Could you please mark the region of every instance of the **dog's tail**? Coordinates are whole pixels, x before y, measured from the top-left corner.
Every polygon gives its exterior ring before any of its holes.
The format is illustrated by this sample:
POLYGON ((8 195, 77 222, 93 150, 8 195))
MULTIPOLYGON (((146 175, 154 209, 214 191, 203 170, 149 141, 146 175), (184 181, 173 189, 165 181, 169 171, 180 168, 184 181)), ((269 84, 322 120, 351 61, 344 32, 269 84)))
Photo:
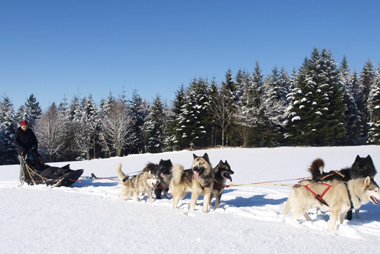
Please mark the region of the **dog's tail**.
POLYGON ((122 165, 123 164, 119 163, 118 164, 116 167, 116 172, 119 178, 124 181, 124 179, 128 178, 129 176, 124 174, 122 170, 121 171, 122 165))
POLYGON ((173 166, 172 171, 172 176, 173 174, 172 181, 174 185, 175 185, 180 183, 184 169, 184 167, 178 164, 177 164, 173 166))
POLYGON ((316 181, 320 180, 323 174, 324 166, 324 161, 322 159, 318 158, 319 159, 314 160, 311 165, 309 169, 310 174, 311 172, 312 178, 312 179, 316 181))

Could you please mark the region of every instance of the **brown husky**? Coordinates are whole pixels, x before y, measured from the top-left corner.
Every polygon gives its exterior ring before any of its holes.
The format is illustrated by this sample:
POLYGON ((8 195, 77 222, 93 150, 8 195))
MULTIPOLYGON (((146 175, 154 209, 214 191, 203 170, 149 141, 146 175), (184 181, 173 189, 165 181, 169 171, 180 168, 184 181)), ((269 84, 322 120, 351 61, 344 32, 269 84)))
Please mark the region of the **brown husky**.
POLYGON ((186 196, 187 192, 191 192, 193 194, 191 196, 190 211, 194 211, 195 206, 199 196, 204 194, 203 211, 208 212, 211 195, 213 189, 214 181, 214 173, 212 168, 210 164, 209 158, 206 152, 201 158, 193 154, 194 159, 190 170, 184 170, 183 166, 176 164, 172 169, 172 173, 173 177, 169 187, 173 195, 173 208, 177 208, 178 202, 186 196))

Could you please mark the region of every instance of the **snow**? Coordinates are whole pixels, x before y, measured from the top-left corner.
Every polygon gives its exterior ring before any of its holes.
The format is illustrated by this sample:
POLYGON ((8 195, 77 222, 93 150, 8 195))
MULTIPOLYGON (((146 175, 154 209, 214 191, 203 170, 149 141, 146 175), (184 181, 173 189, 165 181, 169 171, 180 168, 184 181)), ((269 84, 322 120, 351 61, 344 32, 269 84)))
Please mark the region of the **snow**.
MULTIPOLYGON (((70 187, 51 188, 44 186, 18 186, 19 165, 0 166, 0 243, 2 253, 189 253, 318 253, 322 251, 332 253, 360 253, 364 251, 377 253, 380 236, 380 208, 371 203, 363 206, 360 214, 361 218, 350 221, 345 220, 338 230, 332 233, 327 232, 328 211, 318 216, 314 210, 309 211, 313 221, 308 223, 303 217, 295 224, 290 223, 290 214, 283 217, 282 212, 291 186, 299 180, 282 181, 278 180, 296 179, 309 176, 307 169, 312 161, 319 157, 325 160, 325 171, 340 169, 351 165, 357 155, 364 156, 371 155, 376 167, 380 167, 379 146, 356 146, 354 147, 292 147, 247 149, 233 148, 172 152, 157 154, 146 154, 78 162, 70 162, 73 169, 84 168, 86 178, 70 187), (195 212, 189 212, 190 193, 180 202, 178 209, 172 209, 172 199, 155 200, 152 204, 148 203, 146 196, 135 202, 131 200, 123 201, 119 199, 120 183, 116 177, 115 169, 118 162, 123 163, 123 172, 128 173, 139 171, 149 162, 158 163, 160 159, 171 159, 173 163, 179 163, 187 167, 191 165, 193 153, 200 155, 208 153, 213 166, 221 160, 227 160, 235 173, 232 177, 235 184, 249 184, 225 189, 219 209, 212 208, 209 213, 202 213, 202 197, 198 202, 195 212), (250 184, 274 180, 276 184, 286 184, 287 186, 264 184, 254 185, 250 184), (88 179, 92 173, 105 179, 88 179)), ((63 162, 50 164, 60 166, 67 164, 63 162)), ((379 174, 374 179, 380 183, 379 174)))

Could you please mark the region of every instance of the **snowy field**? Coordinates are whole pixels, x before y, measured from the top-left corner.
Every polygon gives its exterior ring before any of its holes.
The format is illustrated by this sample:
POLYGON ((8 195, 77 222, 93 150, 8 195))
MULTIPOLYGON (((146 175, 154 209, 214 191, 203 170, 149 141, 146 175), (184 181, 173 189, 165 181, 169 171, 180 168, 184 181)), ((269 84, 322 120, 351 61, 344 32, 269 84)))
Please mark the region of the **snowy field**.
MULTIPOLYGON (((357 147, 289 148, 276 148, 242 149, 231 148, 196 151, 185 151, 156 154, 133 155, 124 157, 77 162, 70 162, 72 169, 84 169, 84 179, 70 187, 51 188, 44 186, 18 186, 19 165, 0 166, 0 239, 1 253, 176 253, 362 253, 366 252, 378 253, 380 238, 380 206, 376 206, 371 203, 363 206, 360 214, 361 218, 350 221, 345 220, 338 230, 332 233, 327 232, 328 211, 317 216, 314 210, 309 211, 313 222, 307 222, 303 217, 295 224, 289 223, 291 214, 283 217, 282 212, 291 187, 264 184, 238 186, 226 189, 222 197, 220 208, 213 209, 208 213, 201 212, 203 197, 199 200, 195 211, 189 213, 190 193, 181 201, 178 209, 172 209, 172 200, 168 197, 148 204, 146 195, 137 202, 131 200, 123 201, 119 199, 120 183, 116 177, 115 168, 118 162, 123 163, 123 171, 127 173, 139 171, 149 162, 158 163, 160 159, 171 159, 173 163, 178 163, 190 168, 193 153, 200 155, 208 153, 213 166, 221 160, 227 160, 235 173, 232 177, 235 184, 243 184, 270 181, 287 184, 294 184, 298 180, 286 181, 279 180, 296 179, 309 176, 307 169, 313 160, 319 157, 325 160, 325 171, 340 169, 351 165, 358 154, 363 157, 370 154, 378 171, 380 170, 380 146, 361 146, 357 147), (108 179, 89 179, 91 173, 108 179)), ((50 165, 62 166, 67 164, 62 162, 50 165)), ((380 184, 380 173, 374 179, 380 184)))

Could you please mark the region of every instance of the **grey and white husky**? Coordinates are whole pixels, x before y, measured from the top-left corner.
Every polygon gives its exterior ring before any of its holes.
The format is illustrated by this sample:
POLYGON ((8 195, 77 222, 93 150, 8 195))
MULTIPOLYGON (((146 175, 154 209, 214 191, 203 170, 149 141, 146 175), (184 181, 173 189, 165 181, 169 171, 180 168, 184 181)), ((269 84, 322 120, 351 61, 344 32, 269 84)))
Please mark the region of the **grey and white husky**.
POLYGON ((130 179, 128 175, 125 175, 121 169, 122 167, 121 163, 119 163, 116 168, 117 175, 122 181, 121 188, 121 192, 120 199, 128 199, 133 197, 133 201, 138 201, 139 192, 144 195, 147 194, 149 202, 152 203, 153 201, 153 191, 157 186, 160 181, 156 174, 154 174, 150 171, 146 171, 134 176, 130 179))
POLYGON ((303 181, 293 187, 292 188, 288 199, 285 206, 283 214, 287 215, 291 210, 295 211, 290 221, 296 222, 299 217, 303 215, 309 222, 311 219, 307 212, 311 208, 323 208, 331 211, 330 216, 328 229, 330 231, 334 231, 338 220, 338 225, 342 223, 347 212, 352 207, 358 210, 361 205, 371 202, 377 205, 379 203, 378 199, 380 199, 379 187, 376 182, 369 177, 364 178, 350 179, 347 183, 337 180, 319 182, 309 181, 303 181))

